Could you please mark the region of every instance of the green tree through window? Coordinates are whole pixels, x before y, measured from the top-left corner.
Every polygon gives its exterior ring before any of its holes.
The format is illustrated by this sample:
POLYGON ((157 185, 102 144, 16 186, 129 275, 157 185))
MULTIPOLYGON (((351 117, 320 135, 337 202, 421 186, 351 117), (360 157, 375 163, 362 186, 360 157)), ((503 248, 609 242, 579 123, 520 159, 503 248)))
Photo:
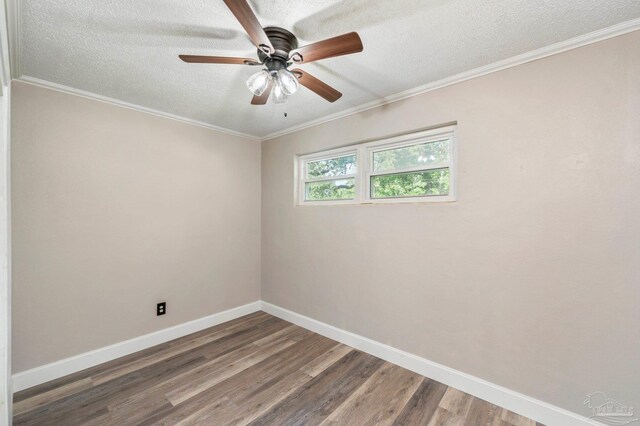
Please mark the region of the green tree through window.
POLYGON ((371 179, 371 197, 376 198, 403 197, 435 195, 447 195, 449 192, 449 168, 425 171, 373 176, 371 179))
POLYGON ((451 202, 456 200, 456 168, 454 152, 456 152, 455 125, 416 132, 324 151, 297 157, 297 174, 296 199, 299 204, 375 203, 451 202))
POLYGON ((356 173, 356 155, 350 155, 314 161, 307 163, 307 179, 323 179, 318 181, 308 182, 305 187, 306 195, 306 200, 313 201, 355 199, 355 178, 327 179, 325 178, 348 176, 356 173))
MULTIPOLYGON (((404 172, 371 176, 371 198, 409 197, 435 195, 447 195, 449 191, 450 174, 449 167, 429 170, 404 172)), ((426 167, 450 162, 449 139, 377 151, 373 151, 373 172, 381 172, 399 170, 410 168, 426 167)))
POLYGON ((328 181, 310 182, 306 185, 307 195, 306 199, 314 201, 325 200, 330 200, 353 199, 355 196, 355 179, 350 179, 332 180, 328 181))

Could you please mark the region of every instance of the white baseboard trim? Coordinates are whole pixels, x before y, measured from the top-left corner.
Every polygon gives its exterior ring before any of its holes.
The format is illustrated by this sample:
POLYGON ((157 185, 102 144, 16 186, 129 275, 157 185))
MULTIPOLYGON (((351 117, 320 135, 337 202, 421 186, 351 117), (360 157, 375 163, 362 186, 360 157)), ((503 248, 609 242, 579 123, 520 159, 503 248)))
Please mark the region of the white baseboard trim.
POLYGON ((576 426, 593 425, 602 426, 602 424, 585 417, 497 385, 487 381, 373 340, 330 325, 263 301, 261 305, 263 311, 304 328, 392 363, 455 388, 489 402, 549 426, 576 426))
POLYGON ((17 392, 94 366, 181 337, 234 319, 261 310, 261 303, 258 301, 251 303, 178 325, 78 355, 18 373, 13 375, 13 391, 17 392))
POLYGON ((17 392, 82 370, 222 323, 261 310, 287 321, 422 375, 549 426, 581 426, 588 425, 603 426, 593 420, 462 372, 373 340, 263 301, 258 301, 202 318, 81 354, 22 372, 13 375, 13 391, 17 392))

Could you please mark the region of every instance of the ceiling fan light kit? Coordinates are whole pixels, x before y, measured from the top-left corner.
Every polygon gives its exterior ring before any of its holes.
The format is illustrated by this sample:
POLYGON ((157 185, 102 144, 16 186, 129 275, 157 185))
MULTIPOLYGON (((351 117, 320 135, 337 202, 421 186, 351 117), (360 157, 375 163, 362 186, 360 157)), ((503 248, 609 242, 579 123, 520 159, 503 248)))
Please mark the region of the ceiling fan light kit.
POLYGON ((265 105, 270 96, 276 104, 285 103, 288 97, 295 94, 301 84, 330 102, 334 102, 342 96, 340 92, 301 69, 289 70, 288 68, 295 63, 302 64, 328 58, 360 52, 364 49, 359 34, 352 32, 298 48, 298 40, 291 32, 279 27, 262 27, 248 4, 246 0, 223 0, 243 27, 256 47, 259 61, 249 58, 188 55, 178 55, 184 62, 195 63, 235 64, 265 67, 248 78, 246 85, 253 94, 252 105, 265 105))
POLYGON ((284 103, 287 96, 293 95, 299 89, 298 77, 284 67, 276 71, 270 71, 266 68, 250 76, 246 83, 250 91, 256 96, 261 96, 271 84, 272 88, 272 95, 275 103, 284 103))
POLYGON ((269 81, 272 77, 267 70, 262 70, 252 75, 247 81, 246 84, 249 89, 255 96, 259 96, 263 94, 269 85, 269 81))
POLYGON ((286 69, 281 69, 276 73, 277 83, 282 89, 285 94, 289 96, 294 94, 299 88, 299 84, 297 78, 293 73, 286 69))
POLYGON ((278 85, 274 85, 273 90, 272 88, 273 102, 276 104, 283 104, 287 101, 287 96, 282 89, 282 87, 278 85))

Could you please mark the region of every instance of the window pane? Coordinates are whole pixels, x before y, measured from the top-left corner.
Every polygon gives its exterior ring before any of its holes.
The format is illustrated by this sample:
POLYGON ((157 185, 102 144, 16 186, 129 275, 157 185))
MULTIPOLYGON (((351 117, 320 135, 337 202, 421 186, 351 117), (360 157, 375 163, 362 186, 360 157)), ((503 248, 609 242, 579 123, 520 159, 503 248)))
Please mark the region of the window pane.
POLYGON ((356 173, 356 154, 350 154, 350 155, 328 159, 313 161, 307 163, 307 178, 310 179, 322 177, 327 177, 347 175, 356 173))
POLYGON ((424 171, 384 175, 371 177, 371 198, 410 197, 414 196, 447 195, 449 192, 449 168, 424 171))
POLYGON ((438 141, 379 151, 373 153, 373 165, 374 171, 380 171, 411 167, 418 167, 424 165, 447 162, 449 161, 449 139, 438 141))
POLYGON ((351 199, 355 198, 355 178, 349 178, 347 179, 342 179, 326 181, 311 182, 305 184, 306 201, 323 200, 334 200, 351 199))

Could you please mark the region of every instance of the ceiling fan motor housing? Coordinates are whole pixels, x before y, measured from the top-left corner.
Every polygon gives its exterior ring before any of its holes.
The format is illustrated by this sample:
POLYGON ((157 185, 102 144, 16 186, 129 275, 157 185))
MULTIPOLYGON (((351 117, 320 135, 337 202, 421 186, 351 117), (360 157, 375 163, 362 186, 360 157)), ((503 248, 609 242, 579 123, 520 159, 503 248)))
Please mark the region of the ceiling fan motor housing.
POLYGON ((279 27, 266 27, 264 30, 275 50, 271 55, 271 57, 267 56, 261 49, 257 50, 258 56, 261 62, 263 62, 270 71, 276 71, 282 68, 286 68, 286 65, 289 58, 290 51, 298 48, 298 42, 296 37, 291 32, 279 27))

